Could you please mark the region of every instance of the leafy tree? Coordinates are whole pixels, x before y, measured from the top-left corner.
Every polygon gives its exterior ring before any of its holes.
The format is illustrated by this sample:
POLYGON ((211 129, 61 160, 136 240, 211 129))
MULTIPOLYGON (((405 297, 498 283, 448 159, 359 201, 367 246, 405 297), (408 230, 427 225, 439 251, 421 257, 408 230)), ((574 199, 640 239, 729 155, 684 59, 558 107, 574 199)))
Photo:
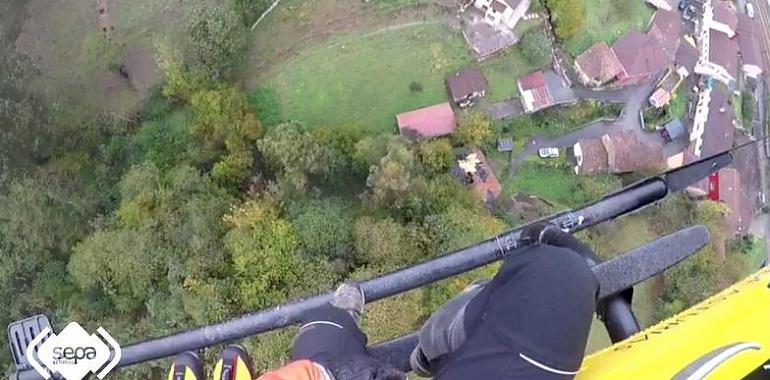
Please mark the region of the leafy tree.
POLYGON ((183 120, 162 119, 155 121, 145 122, 131 139, 135 150, 133 160, 141 162, 147 160, 162 170, 167 170, 179 164, 194 162, 193 151, 193 140, 188 132, 183 120))
POLYGON ((556 34, 560 39, 565 40, 575 37, 582 29, 584 25, 584 19, 586 6, 584 0, 545 0, 550 10, 551 17, 555 25, 555 30, 556 34))
POLYGON ((369 190, 369 198, 379 207, 387 209, 397 209, 405 206, 410 196, 424 192, 424 179, 417 172, 418 164, 414 152, 406 145, 397 140, 388 145, 388 154, 380 159, 379 163, 371 167, 367 183, 369 190))
POLYGON ((237 10, 242 17, 244 24, 249 27, 256 22, 260 15, 268 9, 274 0, 235 0, 234 2, 237 10))
POLYGON ((259 140, 257 144, 263 155, 266 165, 293 189, 302 191, 307 187, 310 174, 319 172, 321 168, 318 158, 319 154, 317 145, 312 140, 304 127, 297 123, 286 123, 270 129, 263 139, 259 140))
POLYGON ((493 136, 493 123, 486 115, 480 112, 466 112, 461 115, 454 137, 459 144, 473 146, 482 146, 490 142, 493 136))
POLYGON ((356 176, 358 167, 354 164, 354 157, 356 150, 356 145, 363 136, 363 132, 359 127, 347 125, 345 126, 315 129, 311 133, 311 140, 318 148, 319 172, 324 178, 330 181, 343 181, 356 176))
POLYGON ((326 198, 301 202, 290 208, 292 216, 292 223, 298 239, 298 250, 305 257, 311 258, 346 259, 351 256, 352 244, 351 228, 352 222, 351 205, 341 200, 333 198, 326 198))
POLYGON ((450 251, 466 247, 489 238, 503 230, 504 224, 497 219, 487 214, 481 208, 471 209, 457 205, 452 205, 445 211, 438 214, 426 216, 420 227, 425 251, 431 256, 435 256, 450 251))
POLYGON ((70 273, 77 284, 83 289, 100 288, 106 292, 118 312, 128 313, 138 311, 148 299, 149 295, 153 293, 163 273, 162 253, 152 248, 161 246, 161 243, 145 236, 150 235, 147 231, 117 230, 96 233, 77 246, 69 265, 70 273))
POLYGON ((102 223, 98 231, 76 246, 68 267, 74 281, 83 291, 98 290, 107 295, 116 309, 125 312, 139 312, 146 309, 149 301, 173 291, 180 295, 185 309, 199 322, 215 320, 223 315, 223 308, 214 305, 226 303, 227 293, 218 293, 220 298, 212 298, 212 288, 216 288, 219 278, 228 275, 227 264, 221 241, 224 231, 219 219, 224 213, 231 200, 226 194, 193 168, 181 166, 163 174, 154 166, 146 164, 131 169, 120 182, 121 203, 112 217, 102 223), (209 298, 210 306, 200 309, 204 305, 199 301, 204 295, 209 298))
POLYGON ((355 220, 353 231, 357 262, 368 265, 385 268, 392 268, 415 262, 421 258, 421 254, 410 240, 406 228, 391 218, 378 220, 369 216, 365 216, 355 220))
POLYGON ((479 198, 471 191, 459 182, 456 177, 448 173, 444 173, 430 179, 428 183, 427 200, 429 203, 429 210, 422 215, 438 214, 445 211, 453 206, 463 207, 472 210, 476 210, 480 213, 485 213, 486 211, 480 209, 479 198))
POLYGON ((284 301, 290 297, 302 293, 330 287, 330 273, 316 262, 303 259, 296 254, 299 243, 292 225, 280 215, 277 207, 270 200, 249 201, 232 211, 225 220, 231 228, 226 237, 226 245, 232 256, 237 282, 239 304, 244 308, 252 309, 261 308, 284 301))
POLYGON ((156 39, 154 44, 156 53, 156 61, 165 79, 165 83, 163 87, 163 95, 170 97, 178 97, 184 99, 188 99, 197 91, 203 87, 202 79, 187 69, 181 51, 171 46, 170 42, 165 39, 156 39))
POLYGON ((252 149, 256 140, 261 134, 261 126, 255 115, 251 113, 245 95, 238 89, 232 86, 221 86, 214 89, 199 91, 192 95, 190 103, 194 116, 192 133, 208 146, 211 151, 217 151, 219 146, 224 145, 227 153, 215 166, 212 174, 214 179, 230 187, 236 186, 248 176, 252 167, 252 149))
POLYGON ((26 84, 36 73, 35 67, 31 59, 17 52, 13 41, 0 32, 0 92, 0 187, 6 184, 12 175, 23 172, 34 164, 45 160, 51 156, 55 145, 51 143, 56 131, 54 124, 55 116, 51 106, 46 104, 39 98, 28 93, 26 84))
POLYGON ((445 173, 453 163, 454 159, 453 149, 450 142, 446 139, 436 139, 420 144, 418 149, 419 159, 423 167, 433 173, 445 173))
POLYGON ((378 164, 383 157, 388 154, 388 146, 395 141, 401 141, 402 138, 390 135, 380 135, 367 137, 362 139, 355 144, 355 150, 353 157, 359 167, 365 170, 369 170, 371 166, 378 164))
POLYGON ((534 66, 541 67, 548 64, 551 59, 551 43, 543 30, 539 28, 528 31, 525 33, 522 39, 520 47, 521 50, 526 59, 534 66))
POLYGON ((191 21, 187 29, 189 38, 188 43, 192 51, 197 68, 203 72, 206 77, 215 82, 232 78, 240 63, 245 58, 247 47, 247 30, 237 13, 227 5, 216 4, 199 6, 191 17, 191 21))
POLYGON ((666 287, 661 295, 659 315, 663 318, 673 315, 699 302, 741 278, 740 267, 745 264, 743 255, 725 256, 724 218, 727 211, 724 205, 714 202, 704 201, 697 203, 692 214, 693 224, 698 223, 706 225, 711 233, 712 238, 709 244, 696 254, 665 272, 666 287))

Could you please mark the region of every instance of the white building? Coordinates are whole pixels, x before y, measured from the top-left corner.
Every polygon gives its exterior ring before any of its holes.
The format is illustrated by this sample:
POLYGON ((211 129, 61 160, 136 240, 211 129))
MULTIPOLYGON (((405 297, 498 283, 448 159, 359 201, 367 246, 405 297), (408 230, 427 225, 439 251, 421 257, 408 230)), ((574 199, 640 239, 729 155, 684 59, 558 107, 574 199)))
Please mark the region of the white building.
POLYGON ((739 72, 738 53, 738 42, 735 37, 738 19, 735 9, 728 2, 720 0, 716 1, 716 5, 712 5, 712 1, 708 0, 704 3, 703 25, 699 36, 700 50, 700 55, 694 70, 696 73, 714 78, 728 86, 732 87, 736 80, 739 72))
POLYGON ((496 28, 502 26, 512 30, 516 25, 524 16, 531 4, 531 0, 474 0, 474 6, 484 13, 484 21, 489 25, 496 28))

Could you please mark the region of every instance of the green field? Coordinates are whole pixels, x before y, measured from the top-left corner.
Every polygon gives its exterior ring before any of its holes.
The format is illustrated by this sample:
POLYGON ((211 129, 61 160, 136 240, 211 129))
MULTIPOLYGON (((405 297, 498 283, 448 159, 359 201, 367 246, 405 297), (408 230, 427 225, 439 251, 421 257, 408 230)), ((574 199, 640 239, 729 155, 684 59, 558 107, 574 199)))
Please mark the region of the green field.
POLYGON ((430 3, 430 0, 376 0, 371 1, 378 11, 383 12, 391 12, 396 11, 401 9, 418 5, 426 4, 430 3))
POLYGON ((573 208, 595 200, 603 195, 619 188, 621 182, 615 177, 610 175, 594 176, 575 176, 571 165, 564 160, 551 160, 533 159, 524 163, 516 172, 512 180, 507 180, 505 175, 501 178, 505 196, 521 191, 536 195, 554 204, 560 209, 573 208))
POLYGON ((105 34, 99 27, 95 0, 74 0, 59 2, 54 7, 49 0, 32 0, 24 4, 28 17, 24 20, 16 47, 33 58, 42 73, 34 83, 34 89, 44 94, 75 101, 90 108, 102 109, 107 108, 114 111, 132 111, 141 99, 127 84, 115 79, 117 70, 121 63, 123 53, 126 48, 137 47, 153 51, 154 38, 164 37, 177 44, 185 28, 185 21, 196 3, 171 0, 139 0, 110 2, 109 15, 110 24, 114 29, 105 34))
POLYGON ((617 39, 629 30, 633 28, 644 32, 653 13, 653 9, 643 1, 617 0, 592 0, 585 2, 585 11, 584 24, 581 31, 572 38, 562 43, 567 52, 574 56, 578 55, 598 41, 604 41, 610 44, 614 43, 617 39))
MULTIPOLYGON (((477 62, 467 49, 463 38, 459 32, 437 24, 427 24, 382 31, 378 33, 338 36, 321 45, 306 50, 276 67, 265 78, 261 86, 274 91, 285 120, 301 120, 311 128, 334 125, 351 124, 358 125, 372 133, 391 132, 394 127, 394 116, 399 113, 447 101, 444 79, 446 75, 477 62)), ((516 78, 536 69, 524 61, 520 53, 514 48, 510 52, 485 62, 481 66, 490 84, 488 100, 492 101, 501 100, 517 96, 516 78)))

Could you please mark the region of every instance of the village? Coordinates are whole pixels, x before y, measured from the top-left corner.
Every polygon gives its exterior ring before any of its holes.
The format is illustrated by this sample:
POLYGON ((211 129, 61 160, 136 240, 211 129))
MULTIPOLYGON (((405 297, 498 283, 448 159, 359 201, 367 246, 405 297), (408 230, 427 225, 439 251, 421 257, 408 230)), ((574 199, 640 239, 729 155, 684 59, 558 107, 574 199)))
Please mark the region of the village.
MULTIPOLYGON (((427 139, 451 135, 456 127, 456 114, 470 108, 480 108, 493 119, 525 117, 551 107, 566 107, 585 99, 623 103, 623 114, 611 122, 594 122, 568 134, 549 139, 534 139, 527 142, 523 152, 513 152, 512 163, 533 158, 547 160, 564 156, 573 165, 575 176, 588 176, 603 173, 620 174, 638 172, 651 173, 670 170, 725 151, 735 146, 763 137, 765 133, 764 70, 757 21, 734 2, 719 0, 693 0, 676 4, 672 1, 652 0, 648 4, 656 9, 646 33, 631 29, 612 44, 598 42, 569 62, 557 46, 553 47, 554 65, 516 78, 520 99, 496 103, 485 102, 484 97, 494 83, 489 83, 482 70, 470 66, 447 77, 448 102, 398 114, 396 118, 399 132, 412 139, 427 139)), ((729 208, 725 227, 731 236, 748 235, 753 221, 765 204, 765 170, 767 155, 763 143, 740 151, 733 167, 724 169, 687 190, 693 199, 707 199, 724 203, 729 208)), ((520 20, 540 16, 528 14, 529 0, 475 0, 459 9, 465 26, 464 38, 481 61, 517 42, 512 31, 520 20)), ((453 172, 463 182, 473 187, 491 208, 502 194, 502 187, 481 149, 474 149, 468 156, 459 160, 453 172)), ((500 136, 496 146, 499 152, 511 152, 515 144, 510 137, 500 136)))

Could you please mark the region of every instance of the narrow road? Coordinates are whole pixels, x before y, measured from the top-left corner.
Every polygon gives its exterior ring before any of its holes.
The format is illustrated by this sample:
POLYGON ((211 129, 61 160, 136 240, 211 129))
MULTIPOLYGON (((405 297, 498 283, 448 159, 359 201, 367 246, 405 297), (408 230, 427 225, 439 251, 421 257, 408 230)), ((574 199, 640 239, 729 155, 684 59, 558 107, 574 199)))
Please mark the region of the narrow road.
MULTIPOLYGON (((770 0, 753 0, 755 11, 755 19, 759 25, 759 30, 755 33, 759 38, 760 51, 763 58, 765 71, 759 79, 757 86, 756 97, 758 101, 757 108, 759 119, 754 126, 754 137, 758 138, 762 138, 766 135, 767 112, 765 100, 765 93, 767 90, 767 82, 768 68, 770 68, 770 0)), ((766 200, 770 196, 768 186, 768 168, 767 141, 763 144, 757 144, 758 154, 758 168, 760 172, 761 184, 761 190, 763 195, 762 200, 766 200)), ((752 226, 752 234, 763 237, 767 242, 768 258, 770 262, 770 217, 766 214, 754 219, 752 226)))
POLYGON ((760 26, 758 33, 756 33, 760 39, 760 48, 766 70, 770 67, 770 1, 766 0, 756 0, 751 2, 753 3, 755 8, 755 18, 760 26))
MULTIPOLYGON (((639 85, 633 86, 618 90, 608 91, 594 91, 576 87, 575 92, 581 94, 580 98, 607 101, 622 101, 626 103, 620 116, 617 120, 609 122, 598 122, 591 123, 573 132, 554 138, 550 138, 539 136, 532 139, 527 145, 525 150, 512 157, 509 175, 513 177, 516 171, 527 157, 536 155, 539 149, 545 147, 552 147, 565 148, 573 145, 582 139, 592 139, 599 138, 605 134, 616 131, 625 130, 634 130, 643 142, 651 144, 663 144, 662 138, 658 134, 642 132, 639 114, 655 86, 657 77, 653 79, 639 85)), ((663 149, 674 152, 683 150, 687 142, 677 142, 665 145, 663 149)))

